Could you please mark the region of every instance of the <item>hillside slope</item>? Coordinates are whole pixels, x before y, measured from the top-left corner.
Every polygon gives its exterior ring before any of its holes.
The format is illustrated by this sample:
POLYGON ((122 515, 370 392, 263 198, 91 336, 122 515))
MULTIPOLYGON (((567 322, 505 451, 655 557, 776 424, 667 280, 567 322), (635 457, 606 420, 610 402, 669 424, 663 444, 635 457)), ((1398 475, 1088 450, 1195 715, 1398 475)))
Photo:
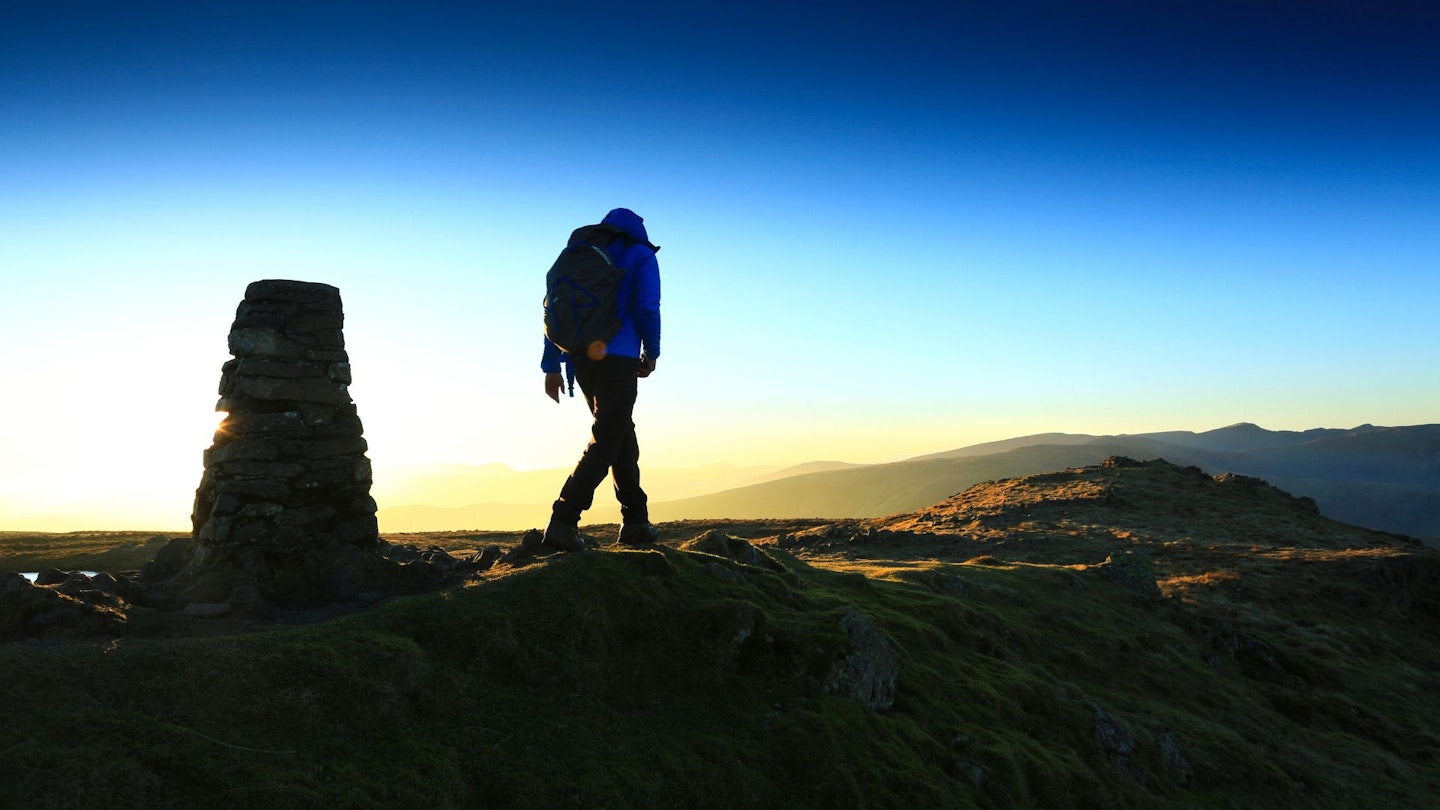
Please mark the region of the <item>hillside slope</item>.
POLYGON ((977 483, 1062 468, 1094 464, 1112 455, 1156 456, 1168 449, 1177 461, 1189 463, 1188 456, 1174 447, 1143 439, 1118 437, 1111 439, 1088 439, 1082 444, 1026 446, 991 454, 912 460, 845 470, 808 474, 704 496, 652 504, 651 510, 659 519, 768 518, 824 517, 829 518, 874 517, 913 510, 936 502, 977 483))
POLYGON ((0 774, 12 796, 45 796, 48 807, 154 807, 228 806, 1027 807, 1427 807, 1440 785, 1440 557, 1408 540, 1326 520, 1309 503, 1249 478, 1208 475, 1166 463, 1111 459, 1107 464, 984 484, 924 509, 882 520, 765 529, 765 523, 668 524, 655 550, 603 550, 502 564, 438 593, 390 601, 352 617, 291 627, 128 611, 122 634, 78 644, 0 644, 8 721, 0 727, 0 774))
POLYGON ((1293 493, 1314 498, 1326 515, 1374 528, 1424 537, 1440 537, 1440 424, 1385 428, 1366 425, 1350 430, 1270 431, 1245 423, 1202 433, 1177 432, 1099 437, 1050 433, 987 444, 895 463, 811 475, 653 505, 655 513, 667 519, 725 517, 874 517, 921 508, 980 482, 1031 474, 1053 469, 1096 464, 1108 456, 1159 457, 1184 465, 1198 465, 1211 474, 1230 472, 1280 481, 1293 493))

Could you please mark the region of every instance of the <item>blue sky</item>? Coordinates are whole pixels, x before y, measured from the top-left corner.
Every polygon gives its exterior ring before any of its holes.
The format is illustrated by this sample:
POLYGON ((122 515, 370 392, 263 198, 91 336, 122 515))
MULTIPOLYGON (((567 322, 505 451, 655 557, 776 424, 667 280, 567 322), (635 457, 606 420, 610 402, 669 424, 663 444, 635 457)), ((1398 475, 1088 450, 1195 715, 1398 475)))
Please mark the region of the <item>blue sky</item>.
POLYGON ((582 406, 543 399, 538 368, 540 278, 569 230, 623 204, 643 214, 663 252, 665 351, 636 411, 647 462, 670 466, 815 460, 880 461, 1026 433, 1208 429, 1243 420, 1276 429, 1432 422, 1440 391, 1433 369, 1440 331, 1432 312, 1440 288, 1440 12, 1430 3, 1175 2, 1171 3, 637 3, 615 10, 544 0, 519 6, 464 3, 3 3, 0 24, 0 504, 59 504, 71 496, 176 504, 182 526, 208 435, 228 323, 248 281, 274 277, 324 281, 342 288, 358 403, 377 465, 441 461, 538 468, 570 465, 587 432, 582 406))

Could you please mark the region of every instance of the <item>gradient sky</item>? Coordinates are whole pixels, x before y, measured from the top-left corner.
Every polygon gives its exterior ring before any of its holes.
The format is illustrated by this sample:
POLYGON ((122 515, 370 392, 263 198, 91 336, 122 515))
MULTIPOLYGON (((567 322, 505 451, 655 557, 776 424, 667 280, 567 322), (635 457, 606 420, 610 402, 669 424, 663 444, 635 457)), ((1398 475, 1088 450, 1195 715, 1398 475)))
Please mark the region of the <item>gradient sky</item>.
POLYGON ((342 288, 357 402, 377 467, 435 461, 541 468, 571 465, 588 432, 583 405, 544 399, 538 365, 541 278, 570 230, 622 205, 639 212, 662 247, 664 352, 636 407, 645 463, 661 466, 887 460, 1027 433, 1205 430, 1244 420, 1274 429, 1436 422, 1440 271, 1440 8, 1430 2, 741 2, 629 3, 602 14, 595 3, 3 2, 0 20, 0 529, 77 500, 109 507, 116 523, 184 527, 210 431, 227 330, 247 282, 265 277, 322 281, 342 288))

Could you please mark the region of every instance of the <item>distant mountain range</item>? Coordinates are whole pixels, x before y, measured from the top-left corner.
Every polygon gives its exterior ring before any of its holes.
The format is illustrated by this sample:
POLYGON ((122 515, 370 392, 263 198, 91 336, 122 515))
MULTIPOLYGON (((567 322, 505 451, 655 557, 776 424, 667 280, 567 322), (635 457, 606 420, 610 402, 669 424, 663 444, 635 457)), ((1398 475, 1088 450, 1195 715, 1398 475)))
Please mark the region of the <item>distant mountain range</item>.
POLYGON ((1259 477, 1290 493, 1314 498, 1324 515, 1349 523, 1419 537, 1440 537, 1440 425, 1377 427, 1368 424, 1347 430, 1270 431, 1247 422, 1205 432, 1174 431, 1131 435, 1101 436, 1048 433, 977 445, 893 463, 805 474, 728 491, 657 504, 652 509, 657 519, 789 517, 862 518, 910 511, 939 502, 977 483, 1094 464, 1111 455, 1165 459, 1173 463, 1198 466, 1211 475, 1227 472, 1259 477))
MULTIPOLYGON (((1210 475, 1229 472, 1258 477, 1293 494, 1314 498, 1325 516, 1357 525, 1420 537, 1440 538, 1440 425, 1273 431, 1246 422, 1204 432, 1176 431, 1106 436, 1046 433, 974 445, 885 464, 861 465, 821 461, 789 467, 740 467, 720 465, 691 469, 645 469, 654 520, 786 518, 870 518, 911 511, 935 504, 978 483, 1090 465, 1115 455, 1198 466, 1210 475)), ((382 532, 481 529, 523 529, 544 524, 550 500, 567 472, 560 470, 521 472, 493 465, 410 470, 406 480, 388 488, 378 471, 376 484, 382 532)), ((597 523, 618 521, 618 509, 603 491, 586 520, 597 523)))

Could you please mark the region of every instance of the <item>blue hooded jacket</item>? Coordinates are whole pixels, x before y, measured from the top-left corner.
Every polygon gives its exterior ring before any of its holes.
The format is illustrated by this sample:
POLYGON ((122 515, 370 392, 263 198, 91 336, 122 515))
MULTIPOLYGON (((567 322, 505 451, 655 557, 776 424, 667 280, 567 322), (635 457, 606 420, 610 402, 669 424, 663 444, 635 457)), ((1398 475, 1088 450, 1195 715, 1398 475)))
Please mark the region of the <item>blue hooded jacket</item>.
MULTIPOLYGON (((610 211, 601 222, 625 230, 633 242, 618 238, 605 248, 617 266, 627 271, 617 290, 616 305, 621 317, 620 330, 607 345, 607 355, 637 358, 643 353, 652 360, 660 356, 660 279, 655 246, 650 243, 641 217, 627 208, 617 208, 610 211)), ((545 373, 560 373, 562 361, 569 358, 546 337, 541 367, 545 373)))

